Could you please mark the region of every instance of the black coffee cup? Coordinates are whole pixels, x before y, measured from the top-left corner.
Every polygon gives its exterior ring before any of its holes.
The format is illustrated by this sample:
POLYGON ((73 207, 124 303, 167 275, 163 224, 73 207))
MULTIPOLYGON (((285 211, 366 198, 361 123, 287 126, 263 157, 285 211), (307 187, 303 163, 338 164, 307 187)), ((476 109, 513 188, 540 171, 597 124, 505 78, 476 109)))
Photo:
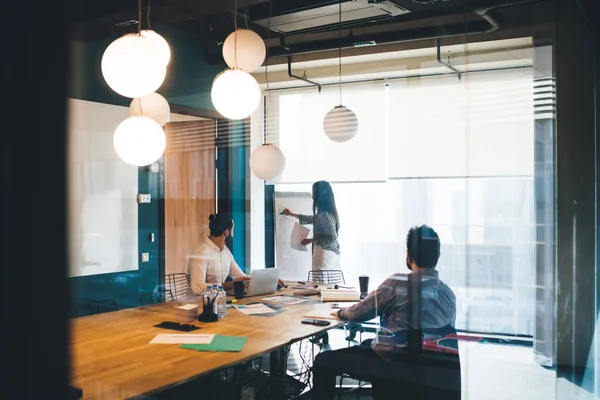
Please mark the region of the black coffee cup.
POLYGON ((243 299, 245 295, 245 282, 243 281, 235 281, 233 285, 234 287, 234 295, 236 299, 243 299))
POLYGON ((361 275, 363 276, 359 276, 359 284, 361 296, 359 297, 363 298, 367 296, 368 295, 368 291, 369 277, 365 275, 361 275))

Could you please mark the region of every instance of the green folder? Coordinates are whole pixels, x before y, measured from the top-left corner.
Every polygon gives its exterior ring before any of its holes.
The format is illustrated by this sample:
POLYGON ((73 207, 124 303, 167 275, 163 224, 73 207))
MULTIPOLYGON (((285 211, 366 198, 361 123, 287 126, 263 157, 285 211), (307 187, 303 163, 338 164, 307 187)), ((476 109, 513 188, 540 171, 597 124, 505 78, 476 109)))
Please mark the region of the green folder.
POLYGON ((247 340, 247 337, 233 336, 215 335, 211 342, 208 344, 184 344, 180 346, 180 348, 189 349, 200 351, 230 352, 237 352, 241 351, 244 345, 247 340))

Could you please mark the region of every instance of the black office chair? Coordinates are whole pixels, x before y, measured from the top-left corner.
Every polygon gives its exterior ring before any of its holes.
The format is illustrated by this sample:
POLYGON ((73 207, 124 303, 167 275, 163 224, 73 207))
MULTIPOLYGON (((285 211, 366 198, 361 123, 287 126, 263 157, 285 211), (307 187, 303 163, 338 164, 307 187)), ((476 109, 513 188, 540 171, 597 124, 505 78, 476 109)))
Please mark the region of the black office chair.
POLYGON ((310 282, 320 283, 327 284, 345 284, 345 279, 342 270, 312 270, 308 272, 308 276, 307 281, 310 282))
POLYGON ((165 275, 165 286, 170 290, 171 294, 171 299, 174 300, 181 298, 186 297, 188 293, 189 282, 189 278, 188 274, 184 273, 173 273, 165 275))
POLYGON ((94 301, 90 303, 90 314, 98 314, 106 312, 115 311, 119 309, 114 299, 110 299, 104 300, 94 301))
POLYGON ((153 291, 153 293, 155 297, 157 303, 160 303, 170 301, 174 301, 175 299, 174 295, 173 295, 172 291, 163 285, 157 285, 153 291))
MULTIPOLYGON (((408 307, 408 314, 409 328, 407 332, 407 345, 403 352, 395 354, 390 366, 384 376, 379 376, 371 382, 375 399, 397 399, 400 393, 405 397, 416 400, 436 400, 440 399, 461 400, 461 381, 460 358, 459 354, 445 353, 423 349, 423 330, 410 328, 412 326, 420 327, 422 319, 422 310, 413 310, 413 307, 408 307), (427 377, 436 376, 433 380, 427 377)), ((407 298, 422 298, 422 285, 421 278, 417 275, 409 275, 408 280, 407 298)), ((442 337, 455 330, 449 326, 437 330, 433 333, 442 337)), ((351 378, 367 381, 372 378, 356 375, 351 378)))
POLYGON ((142 306, 152 304, 154 304, 154 300, 153 293, 151 292, 147 293, 145 293, 141 294, 139 298, 141 307, 142 306))

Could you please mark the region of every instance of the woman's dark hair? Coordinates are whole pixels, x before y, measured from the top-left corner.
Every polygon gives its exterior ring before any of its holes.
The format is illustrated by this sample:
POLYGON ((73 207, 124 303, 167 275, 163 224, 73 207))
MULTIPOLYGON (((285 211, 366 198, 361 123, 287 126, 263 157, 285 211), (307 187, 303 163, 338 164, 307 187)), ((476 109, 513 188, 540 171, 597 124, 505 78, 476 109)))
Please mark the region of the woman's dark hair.
POLYGON ((232 217, 228 214, 211 214, 209 217, 209 223, 210 235, 214 237, 221 236, 227 229, 231 229, 233 226, 233 221, 232 217))
POLYGON ((312 185, 313 205, 313 214, 316 214, 318 211, 327 212, 333 215, 336 221, 336 231, 339 231, 340 225, 338 213, 332 188, 330 184, 326 181, 317 181, 312 185))
POLYGON ((415 263, 420 268, 433 268, 436 266, 440 256, 440 242, 438 234, 433 229, 426 225, 421 225, 410 229, 407 236, 406 242, 408 255, 415 263))

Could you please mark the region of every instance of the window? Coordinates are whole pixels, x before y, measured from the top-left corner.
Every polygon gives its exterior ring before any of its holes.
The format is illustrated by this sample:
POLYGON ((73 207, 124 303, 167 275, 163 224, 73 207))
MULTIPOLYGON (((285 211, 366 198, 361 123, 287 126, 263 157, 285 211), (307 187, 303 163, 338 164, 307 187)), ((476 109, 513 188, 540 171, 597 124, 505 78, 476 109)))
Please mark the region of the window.
MULTIPOLYGON (((337 144, 326 138, 320 125, 325 114, 335 103, 337 92, 329 90, 320 95, 313 89, 279 91, 272 95, 272 102, 276 102, 278 143, 287 158, 285 173, 274 183, 276 192, 310 192, 312 182, 323 179, 332 182, 342 227, 339 233, 342 267, 347 281, 357 283, 359 275, 368 274, 374 288, 394 272, 407 272, 405 262, 405 237, 411 226, 428 224, 439 233, 442 244, 442 252, 438 265, 440 276, 454 291, 457 297, 457 329, 470 331, 532 335, 534 329, 535 239, 533 75, 531 67, 464 74, 461 83, 453 76, 423 77, 365 84, 343 86, 344 103, 358 115, 360 127, 357 136, 347 143, 337 144)), ((306 279, 304 275, 288 278, 306 279)))

